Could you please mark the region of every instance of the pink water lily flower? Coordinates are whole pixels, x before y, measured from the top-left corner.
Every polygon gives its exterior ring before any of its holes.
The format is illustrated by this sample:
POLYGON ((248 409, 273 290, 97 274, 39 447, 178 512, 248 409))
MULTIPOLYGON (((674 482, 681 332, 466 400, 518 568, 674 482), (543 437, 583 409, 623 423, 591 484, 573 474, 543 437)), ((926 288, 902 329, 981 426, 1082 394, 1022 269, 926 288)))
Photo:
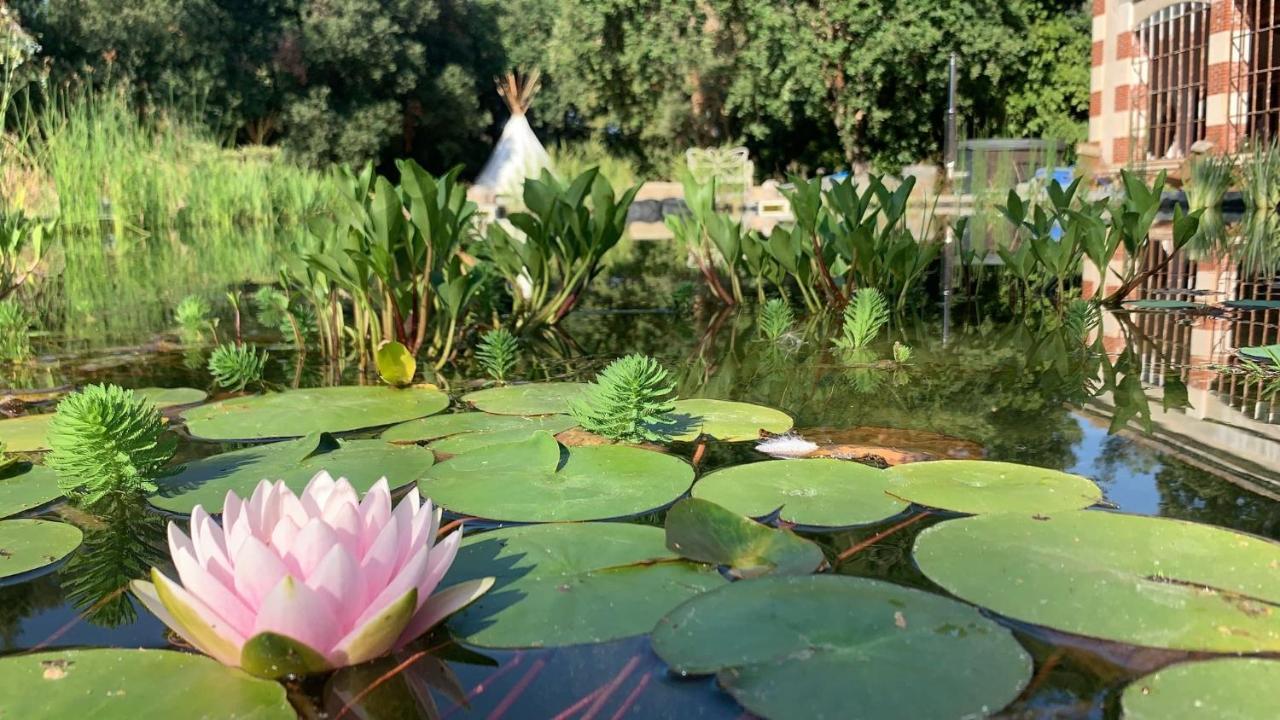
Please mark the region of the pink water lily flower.
POLYGON ((405 645, 488 590, 494 578, 466 581, 432 595, 454 560, 463 534, 461 528, 436 543, 442 511, 421 503, 414 487, 394 510, 386 478, 379 480, 361 501, 354 487, 321 471, 298 496, 281 481, 260 483, 247 502, 227 492, 221 526, 199 505, 190 518, 190 538, 170 522, 168 542, 181 585, 153 568, 152 582, 134 581, 132 588, 141 602, 186 641, 219 661, 267 677, 314 672, 365 662, 405 645))

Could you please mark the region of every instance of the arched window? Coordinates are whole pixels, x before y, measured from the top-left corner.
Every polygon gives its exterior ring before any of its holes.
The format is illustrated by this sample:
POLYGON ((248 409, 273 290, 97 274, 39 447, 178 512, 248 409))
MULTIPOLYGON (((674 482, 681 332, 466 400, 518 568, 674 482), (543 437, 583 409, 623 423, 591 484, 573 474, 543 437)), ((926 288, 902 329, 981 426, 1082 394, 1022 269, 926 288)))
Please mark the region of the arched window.
POLYGON ((1239 62, 1235 89, 1239 94, 1239 101, 1245 117, 1235 120, 1245 135, 1258 139, 1267 140, 1280 136, 1280 33, 1276 32, 1280 24, 1280 15, 1272 0, 1236 0, 1236 8, 1239 17, 1233 35, 1233 51, 1239 62))
POLYGON ((1192 144, 1206 136, 1206 105, 1208 66, 1209 2, 1182 2, 1160 9, 1138 25, 1135 31, 1136 50, 1134 59, 1138 82, 1131 107, 1143 120, 1134 125, 1135 130, 1145 130, 1145 158, 1150 159, 1171 159, 1186 156, 1192 144))

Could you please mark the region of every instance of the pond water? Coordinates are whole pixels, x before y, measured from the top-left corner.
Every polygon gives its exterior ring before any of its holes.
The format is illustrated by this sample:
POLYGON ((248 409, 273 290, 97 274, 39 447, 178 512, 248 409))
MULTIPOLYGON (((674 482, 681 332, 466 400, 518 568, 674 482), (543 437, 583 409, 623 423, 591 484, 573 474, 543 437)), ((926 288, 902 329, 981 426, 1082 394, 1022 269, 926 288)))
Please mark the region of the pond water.
MULTIPOLYGON (((802 435, 822 433, 856 444, 937 457, 960 453, 1070 471, 1095 479, 1109 503, 1123 512, 1186 519, 1280 539, 1280 486, 1264 459, 1280 452, 1280 444, 1258 429, 1271 416, 1255 404, 1245 407, 1202 362, 1184 359, 1182 332, 1150 332, 1154 322, 1195 329, 1198 317, 1110 317, 1104 325, 1110 353, 1129 356, 1128 372, 1143 382, 1141 391, 1099 385, 1097 367, 1053 346, 1022 323, 981 320, 976 310, 965 310, 945 329, 938 319, 916 319, 893 328, 881 354, 896 340, 912 346, 915 355, 907 368, 845 365, 825 352, 822 327, 789 339, 785 350, 761 344, 750 312, 717 315, 698 304, 691 309, 581 310, 561 330, 538 338, 517 373, 526 380, 590 379, 607 361, 631 351, 652 354, 676 375, 679 395, 741 400, 778 408, 793 416, 802 435), (1201 418, 1207 402, 1235 411, 1201 418), (1167 402, 1181 385, 1187 401, 1167 402), (1113 429, 1115 416, 1131 421, 1113 429)), ((668 672, 644 636, 596 645, 541 650, 495 651, 461 647, 436 634, 375 665, 290 687, 290 698, 305 716, 485 718, 740 718, 746 713, 709 678, 682 678, 668 672), (369 683, 412 661, 368 693, 369 683)), ((170 647, 165 627, 118 588, 151 561, 138 543, 163 541, 163 525, 142 508, 104 524, 62 505, 27 513, 29 517, 60 516, 86 529, 86 544, 58 570, 0 586, 0 654, 80 646, 170 647)), ((1025 691, 1001 716, 1022 718, 1117 717, 1119 692, 1131 680, 1186 654, 1083 639, 1000 619, 1034 657, 1036 673, 1025 691)), ((0 380, 0 388, 48 387, 106 381, 129 387, 210 387, 202 351, 152 339, 144 344, 72 352, 50 343, 36 369, 0 380)), ((918 533, 948 516, 937 514, 898 529, 905 515, 851 530, 804 534, 819 543, 838 573, 870 577, 942 593, 916 566, 909 551, 918 533)), ((360 382, 358 367, 329 368, 274 345, 266 379, 288 387, 360 382)), ((698 472, 764 459, 751 443, 709 445, 698 472)), ((177 462, 224 451, 234 446, 183 438, 177 462)), ((480 374, 465 364, 442 379, 456 399, 480 374)), ((677 443, 674 451, 689 460, 695 447, 677 443)), ((662 514, 635 520, 660 527, 662 514)))

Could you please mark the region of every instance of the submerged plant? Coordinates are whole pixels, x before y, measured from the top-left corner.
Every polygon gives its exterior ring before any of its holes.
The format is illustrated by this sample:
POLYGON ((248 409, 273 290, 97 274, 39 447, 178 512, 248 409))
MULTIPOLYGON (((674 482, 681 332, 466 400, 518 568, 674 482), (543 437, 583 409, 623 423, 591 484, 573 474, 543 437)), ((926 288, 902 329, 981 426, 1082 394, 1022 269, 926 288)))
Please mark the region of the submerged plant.
POLYGON ((873 341, 889 320, 889 306, 884 296, 876 288, 861 288, 855 292, 851 301, 844 311, 841 335, 835 342, 836 347, 845 350, 858 350, 864 348, 873 341))
POLYGON ((136 609, 128 594, 120 591, 133 580, 146 577, 150 568, 164 559, 163 546, 166 524, 161 516, 149 510, 145 503, 122 499, 94 509, 102 525, 85 529, 82 546, 61 572, 62 589, 68 601, 95 625, 111 628, 132 623, 137 619, 136 609))
POLYGON ((31 356, 30 339, 30 328, 32 324, 32 320, 22 305, 12 299, 0 300, 0 361, 9 361, 14 362, 24 360, 31 356))
POLYGON ((220 525, 198 504, 191 513, 191 536, 169 524, 169 548, 181 585, 153 567, 150 582, 135 580, 131 586, 139 601, 185 640, 220 662, 265 677, 312 673, 366 662, 406 645, 487 591, 495 580, 489 577, 462 582, 435 594, 436 588, 454 560, 463 534, 460 528, 436 543, 442 513, 429 502, 421 506, 416 486, 394 507, 386 478, 376 483, 363 499, 347 481, 322 472, 313 477, 299 497, 281 481, 260 483, 247 501, 228 492, 220 525))
POLYGON ((156 489, 151 479, 158 475, 175 452, 175 440, 166 433, 164 421, 152 403, 130 391, 115 385, 90 385, 61 399, 48 428, 49 453, 46 464, 58 473, 58 485, 69 495, 91 506, 113 496, 128 497, 156 489))
POLYGON ((584 429, 611 439, 632 442, 665 440, 663 426, 674 424, 674 384, 670 382, 668 372, 653 358, 638 354, 632 354, 616 360, 604 369, 588 387, 579 401, 571 403, 572 415, 584 429))
POLYGON ((488 375, 499 382, 505 382, 509 374, 516 364, 519 350, 518 341, 506 328, 497 328, 484 333, 476 349, 475 355, 478 362, 488 375))
POLYGON ((207 300, 198 295, 188 295, 181 300, 175 309, 175 321, 184 332, 195 334, 201 332, 210 323, 211 308, 207 300))
POLYGON ((791 330, 794 320, 794 314, 790 306, 785 299, 779 298, 769 299, 761 308, 757 320, 758 332, 765 338, 774 342, 791 330))
POLYGON ((268 354, 263 350, 260 355, 252 345, 223 344, 214 349, 208 361, 208 368, 218 386, 224 389, 239 391, 244 389, 248 384, 261 382, 268 354))
POLYGON ((1072 337, 1083 343, 1087 342, 1090 334, 1101 324, 1101 312, 1099 307, 1095 304, 1086 300, 1076 298, 1066 305, 1063 315, 1062 324, 1072 337))

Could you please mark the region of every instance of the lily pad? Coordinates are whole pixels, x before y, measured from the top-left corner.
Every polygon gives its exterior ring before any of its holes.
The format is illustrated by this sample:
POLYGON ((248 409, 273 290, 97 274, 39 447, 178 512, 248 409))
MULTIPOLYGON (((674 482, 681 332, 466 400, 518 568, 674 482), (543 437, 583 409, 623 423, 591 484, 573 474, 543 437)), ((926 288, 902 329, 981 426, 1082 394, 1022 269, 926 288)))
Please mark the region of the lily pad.
POLYGON ((1032 661, 1009 631, 967 605, 936 595, 868 578, 816 575, 799 577, 768 577, 738 582, 690 600, 662 618, 652 633, 655 652, 678 673, 715 674, 721 686, 750 712, 764 718, 946 718, 979 717, 994 713, 1016 698, 1031 676, 1032 661))
POLYGON ((202 390, 184 387, 170 388, 148 387, 133 390, 135 394, 151 401, 157 408, 161 408, 199 403, 204 401, 207 397, 207 393, 202 390))
MULTIPOLYGON (((380 435, 382 439, 395 442, 417 442, 459 437, 463 435, 489 435, 501 439, 482 444, 492 444, 503 441, 509 442, 526 438, 535 431, 542 430, 555 434, 576 425, 576 421, 568 415, 548 415, 529 417, 510 415, 498 415, 482 412, 465 412, 440 415, 414 420, 388 428, 380 435)), ((455 454, 459 451, 441 450, 455 454)), ((467 446, 473 450, 477 446, 467 446)))
POLYGON ((1205 306, 1196 303, 1180 300, 1144 299, 1123 302, 1123 306, 1128 309, 1149 310, 1172 310, 1193 309, 1205 306))
POLYGON ((424 494, 455 513, 508 522, 554 522, 593 520, 624 517, 656 509, 671 503, 688 489, 694 477, 693 468, 678 458, 632 447, 613 445, 564 449, 549 433, 538 432, 524 441, 492 446, 469 452, 433 466, 419 485, 424 494))
POLYGON ((703 435, 726 442, 750 441, 759 439, 762 430, 773 435, 788 432, 793 426, 793 419, 781 411, 753 404, 709 399, 689 399, 675 401, 673 414, 677 423, 671 427, 673 440, 692 441, 703 435))
POLYGON ((1055 470, 1012 463, 988 461, 942 460, 899 466, 885 472, 892 478, 889 492, 903 499, 929 507, 970 514, 1009 512, 1033 513, 1080 509, 1092 506, 1102 499, 1102 490, 1089 479, 1055 470))
POLYGON ((471 404, 478 410, 489 413, 504 415, 533 415, 566 414, 570 413, 570 402, 578 397, 588 385, 584 383, 553 382, 551 383, 532 383, 502 386, 473 392, 463 396, 463 400, 471 404))
POLYGON ((488 647, 549 647, 600 642, 646 633, 666 612, 685 600, 727 582, 711 566, 684 561, 666 549, 662 529, 633 524, 587 523, 538 525, 506 528, 465 538, 442 586, 493 575, 498 580, 492 589, 447 622, 454 633, 471 644, 488 647))
POLYGON ((665 520, 666 542, 668 549, 690 560, 728 566, 733 577, 748 578, 768 574, 801 575, 813 573, 825 560, 822 550, 814 543, 798 536, 788 530, 767 527, 712 502, 695 498, 678 501, 668 512, 665 520))
POLYGON ((382 380, 392 386, 400 387, 410 384, 416 372, 417 366, 416 359, 403 344, 395 341, 384 341, 375 352, 375 364, 382 380))
POLYGON ((1280 650, 1280 574, 1280 544, 1216 527, 1175 520, 1098 511, 1070 511, 1048 515, 984 514, 941 523, 920 533, 913 550, 918 565, 929 578, 957 596, 1014 619, 1070 633, 1148 647, 1211 652, 1274 652, 1280 650))
POLYGON ((710 473, 699 480, 692 490, 692 496, 714 502, 740 514, 752 517, 763 517, 781 508, 779 516, 784 521, 806 526, 841 527, 877 522, 906 510, 908 503, 885 493, 891 477, 884 471, 859 464, 829 459, 802 459, 765 461, 736 466, 710 473))
POLYGON ((1126 688, 1121 699, 1124 717, 1130 720, 1179 720, 1197 718, 1211 718, 1215 720, 1272 720, 1280 707, 1280 661, 1246 658, 1227 658, 1198 662, 1179 663, 1138 679, 1126 688))
POLYGON ((47 467, 20 462, 0 471, 0 519, 42 506, 62 496, 62 492, 58 487, 56 473, 47 467))
POLYGON ((519 442, 528 440, 535 434, 541 432, 557 434, 577 425, 576 421, 568 416, 552 415, 532 419, 548 418, 553 420, 528 427, 494 431, 465 433, 439 439, 428 444, 428 448, 438 453, 450 455, 455 455, 495 445, 519 442))
POLYGON ((55 413, 20 416, 16 418, 0 420, 0 440, 5 443, 8 452, 32 452, 49 450, 49 445, 46 437, 48 425, 55 413))
POLYGON ((436 413, 448 407, 448 396, 433 388, 414 387, 399 389, 376 386, 340 386, 297 390, 228 399, 184 411, 182 415, 192 436, 212 440, 251 440, 298 437, 315 432, 343 432, 394 424, 436 413))
POLYGON ((1247 357, 1253 360, 1273 362, 1275 357, 1280 357, 1280 345, 1272 345, 1268 346, 1242 347, 1238 349, 1239 354, 1247 357))
POLYGON ((1270 300, 1246 299, 1244 300, 1228 300, 1223 302, 1222 305, 1236 309, 1257 310, 1280 309, 1280 300, 1270 300))
POLYGON ((327 434, 317 433, 297 440, 256 446, 208 457, 188 463, 176 474, 157 480, 158 490, 149 500, 156 507, 173 512, 187 514, 198 504, 213 515, 221 512, 227 491, 233 491, 242 498, 249 496, 261 480, 284 480, 291 489, 300 493, 310 479, 322 470, 335 477, 346 477, 359 492, 365 492, 381 478, 386 477, 392 489, 413 483, 422 477, 435 461, 429 450, 413 445, 396 445, 380 440, 336 440, 327 434))
POLYGON ((0 521, 0 578, 7 578, 41 568, 57 562, 67 556, 79 546, 83 538, 81 530, 71 525, 53 521, 30 519, 13 519, 0 521))
POLYGON ((236 718, 240 720, 290 720, 298 715, 288 702, 284 688, 278 683, 257 679, 203 656, 166 650, 101 648, 37 653, 0 658, 0 695, 3 699, 6 718, 92 718, 96 720, 136 720, 140 718, 236 718))

